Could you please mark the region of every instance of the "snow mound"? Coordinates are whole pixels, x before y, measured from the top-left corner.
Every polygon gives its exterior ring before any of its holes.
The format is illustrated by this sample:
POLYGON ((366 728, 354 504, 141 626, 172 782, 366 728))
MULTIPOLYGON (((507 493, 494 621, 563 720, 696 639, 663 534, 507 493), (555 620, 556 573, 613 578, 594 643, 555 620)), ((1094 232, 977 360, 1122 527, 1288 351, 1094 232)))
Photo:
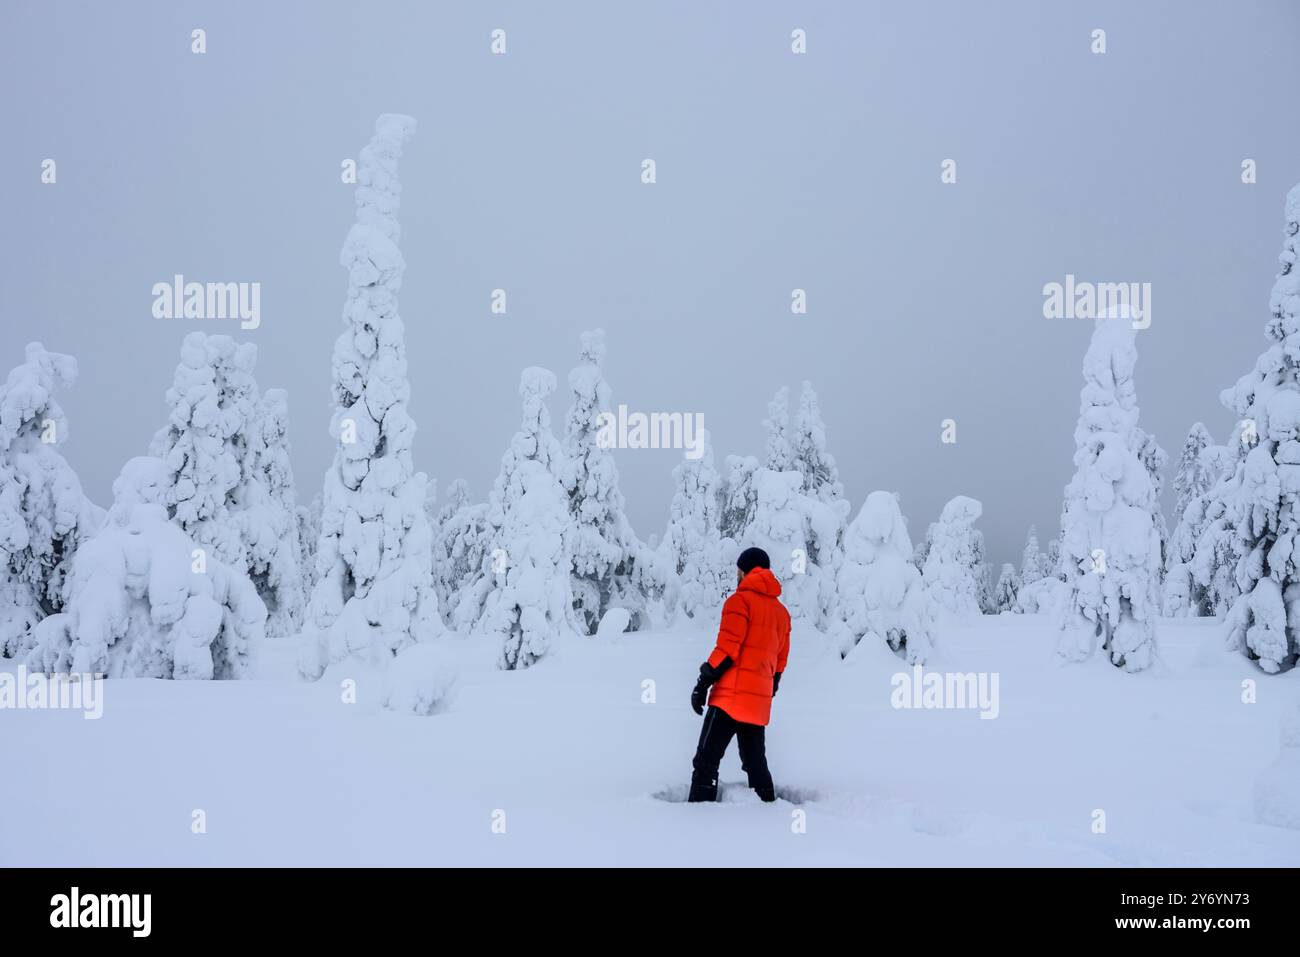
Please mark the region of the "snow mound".
POLYGON ((631 621, 631 613, 628 609, 620 607, 613 607, 608 610, 601 620, 597 630, 597 637, 612 638, 626 631, 631 621))
POLYGON ((445 650, 436 643, 424 643, 410 646, 398 654, 386 668, 381 695, 381 705, 390 710, 427 716, 446 709, 456 682, 456 672, 445 650))

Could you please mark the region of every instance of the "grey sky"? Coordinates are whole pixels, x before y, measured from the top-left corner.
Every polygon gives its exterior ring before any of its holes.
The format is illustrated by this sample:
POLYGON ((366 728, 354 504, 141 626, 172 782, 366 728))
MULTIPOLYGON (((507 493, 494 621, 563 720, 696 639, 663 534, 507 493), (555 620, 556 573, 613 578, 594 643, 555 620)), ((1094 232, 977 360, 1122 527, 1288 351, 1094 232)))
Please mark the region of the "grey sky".
MULTIPOLYGON (((614 400, 644 411, 703 411, 719 455, 761 451, 764 407, 777 386, 813 380, 854 512, 873 488, 898 489, 915 538, 956 493, 981 499, 992 560, 1017 560, 1028 524, 1054 535, 1071 459, 1088 322, 1043 319, 1041 287, 1072 272, 1081 279, 1153 283, 1153 326, 1138 335, 1141 420, 1175 458, 1189 425, 1202 419, 1222 441, 1232 420, 1216 399, 1260 354, 1286 190, 1300 179, 1300 5, 1293 3, 581 3, 8 3, 0 15, 0 185, 7 225, 0 240, 0 366, 14 366, 31 338, 80 359, 81 383, 62 398, 72 426, 67 452, 92 498, 107 505, 112 477, 165 420, 164 397, 184 334, 198 327, 257 342, 260 386, 289 389, 295 469, 303 501, 316 494, 330 455, 328 382, 346 282, 337 254, 353 217, 352 188, 339 182, 340 161, 358 154, 380 112, 410 112, 421 124, 402 161, 405 318, 419 466, 444 484, 463 476, 483 499, 519 417, 515 387, 522 367, 544 364, 565 380, 584 328, 605 327, 614 400), (262 328, 152 318, 150 287, 178 272, 193 280, 261 282, 262 328), (489 314, 492 288, 508 290, 509 315, 489 314), (790 314, 792 288, 808 289, 809 314, 790 314), (509 53, 490 55, 489 32, 506 29, 509 53), (789 52, 792 28, 808 30, 808 54, 789 52), (957 445, 940 444, 940 421, 958 421, 957 445), (58 184, 40 184, 40 162, 57 160, 58 184), (190 53, 190 30, 207 30, 208 53, 190 53), (1258 161, 1258 184, 1240 183, 1242 159, 1258 161), (644 157, 658 162, 658 184, 640 184, 644 157), (944 158, 958 161, 957 185, 938 180, 944 158), (1091 54, 1088 34, 1106 29, 1108 53, 1091 54)), ((630 516, 642 536, 663 530, 677 452, 618 451, 630 516)), ((558 430, 569 398, 563 391, 551 405, 558 430)))

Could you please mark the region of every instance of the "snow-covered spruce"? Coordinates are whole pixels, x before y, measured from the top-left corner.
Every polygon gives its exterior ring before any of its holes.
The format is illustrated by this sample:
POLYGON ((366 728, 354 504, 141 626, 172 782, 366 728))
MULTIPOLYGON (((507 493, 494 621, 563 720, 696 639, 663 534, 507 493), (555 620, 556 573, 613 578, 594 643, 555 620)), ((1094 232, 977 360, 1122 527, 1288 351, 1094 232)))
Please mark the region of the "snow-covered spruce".
POLYGON ((433 582, 439 605, 448 624, 458 595, 480 572, 489 541, 486 503, 472 503, 467 485, 463 479, 457 479, 447 487, 446 500, 436 513, 433 530, 433 582))
POLYGON ((1150 471, 1138 452, 1145 436, 1138 427, 1138 409, 1134 379, 1137 355, 1132 324, 1124 320, 1098 319, 1084 362, 1080 417, 1075 432, 1075 474, 1066 488, 1062 518, 1062 564, 1069 592, 1058 611, 1059 633, 1058 652, 1070 661, 1091 658, 1100 642, 1113 664, 1131 672, 1150 666, 1155 651, 1154 620, 1159 611, 1160 540, 1156 519, 1158 505, 1150 471))
POLYGON ((76 475, 59 450, 68 433, 66 417, 54 397, 55 388, 73 385, 78 371, 73 357, 46 351, 39 342, 27 345, 24 363, 13 370, 0 388, 0 657, 18 657, 27 654, 34 640, 33 630, 42 619, 63 609, 63 587, 70 563, 80 546, 97 530, 104 514, 87 500, 76 475))
POLYGON ((804 380, 793 426, 793 443, 794 465, 803 476, 802 494, 829 504, 843 500, 844 493, 835 461, 826 448, 826 431, 817 397, 810 382, 804 380))
POLYGON ((1004 563, 993 593, 993 606, 996 613, 1010 613, 1017 614, 1022 612, 1019 601, 1019 592, 1021 588, 1021 579, 1013 563, 1004 563))
POLYGON ((26 660, 29 667, 48 673, 101 673, 107 676, 190 679, 239 678, 248 671, 250 647, 263 636, 267 611, 251 581, 240 570, 225 564, 198 546, 168 515, 162 500, 170 486, 166 468, 158 458, 136 458, 129 461, 113 485, 114 502, 103 529, 76 552, 67 586, 68 600, 64 611, 44 619, 36 629, 37 644, 26 660))
POLYGON ((724 546, 720 530, 720 478, 716 470, 710 434, 706 429, 702 435, 702 454, 697 458, 685 457, 673 470, 674 491, 670 506, 670 517, 663 544, 673 573, 674 588, 670 597, 670 613, 714 624, 723 603, 734 585, 733 558, 723 552, 735 552, 734 542, 724 546))
POLYGON ((490 493, 487 513, 488 541, 478 573, 461 591, 454 620, 459 631, 498 635, 502 641, 501 665, 508 669, 528 666, 539 658, 558 634, 577 630, 572 600, 570 521, 568 502, 560 478, 564 462, 562 450, 552 431, 546 400, 556 389, 556 376, 548 370, 530 366, 520 376, 521 424, 502 460, 501 469, 490 493))
POLYGON ((1272 289, 1266 334, 1272 343, 1249 373, 1221 394, 1221 401, 1239 417, 1234 440, 1240 454, 1233 474, 1212 491, 1193 566, 1198 581, 1211 590, 1212 603, 1231 603, 1227 617, 1229 642, 1271 674, 1292 667, 1300 650, 1297 637, 1300 618, 1300 513, 1295 506, 1300 496, 1300 274, 1300 184, 1287 195, 1281 268, 1272 289), (1220 566, 1233 569, 1231 586, 1214 576, 1211 559, 1220 566))
POLYGON ((839 639, 841 656, 847 657, 854 648, 864 643, 885 643, 912 664, 924 663, 931 653, 934 610, 920 573, 912 562, 913 548, 895 494, 878 490, 870 494, 846 530, 844 540, 844 560, 837 572, 837 623, 834 629, 839 639))
POLYGON ((168 423, 154 438, 153 452, 165 465, 164 505, 182 530, 221 561, 248 574, 269 610, 267 635, 281 637, 300 631, 305 597, 293 478, 289 461, 287 393, 273 389, 260 397, 254 375, 258 349, 250 343, 239 344, 227 336, 193 332, 185 338, 167 401, 171 410, 168 423))
POLYGON ((930 544, 923 568, 923 581, 936 607, 958 615, 968 616, 981 614, 986 598, 983 537, 972 525, 982 514, 982 503, 966 496, 956 496, 945 505, 937 522, 931 525, 927 537, 930 544))
POLYGON ((325 475, 316 581, 309 604, 302 672, 317 678, 330 663, 349 659, 386 667, 401 649, 439 634, 442 628, 432 584, 431 532, 424 509, 426 476, 413 467, 412 448, 415 426, 407 410, 410 394, 402 323, 396 307, 405 264, 398 246, 400 190, 397 171, 403 143, 414 133, 415 121, 404 115, 380 115, 372 141, 361 151, 356 198, 357 219, 343 245, 340 261, 349 274, 343 332, 336 341, 333 358, 333 391, 336 408, 329 428, 337 443, 334 461, 325 475))
POLYGON ((602 329, 582 333, 579 364, 572 369, 568 378, 573 400, 566 418, 561 477, 569 503, 572 543, 572 585, 577 619, 587 634, 593 634, 611 604, 629 609, 631 630, 637 630, 644 622, 646 600, 636 580, 634 568, 639 545, 625 514, 612 447, 602 440, 601 416, 610 410, 610 388, 601 370, 606 350, 602 329))
MULTIPOLYGON (((1197 422, 1188 433, 1174 481, 1177 523, 1166 547, 1166 568, 1163 594, 1164 614, 1176 617, 1190 616, 1197 617, 1217 614, 1211 592, 1224 590, 1226 582, 1213 589, 1202 584, 1197 575, 1197 544, 1213 514, 1222 507, 1212 505, 1210 493, 1220 480, 1233 471, 1236 462, 1229 450, 1214 443, 1205 426, 1197 422)), ((1218 576, 1231 577, 1231 566, 1219 569, 1202 568, 1202 577, 1211 582, 1218 576)), ((1214 555, 1206 554, 1203 560, 1214 561, 1214 555)))
POLYGON ((777 472, 788 471, 796 468, 790 425, 789 406, 789 389, 783 385, 768 404, 768 414, 763 423, 765 435, 765 468, 777 472))
POLYGON ((757 490, 754 479, 756 473, 761 467, 759 461, 753 456, 728 455, 725 460, 726 469, 719 495, 721 505, 719 523, 722 537, 737 542, 743 541, 753 520, 754 512, 757 505, 757 490))

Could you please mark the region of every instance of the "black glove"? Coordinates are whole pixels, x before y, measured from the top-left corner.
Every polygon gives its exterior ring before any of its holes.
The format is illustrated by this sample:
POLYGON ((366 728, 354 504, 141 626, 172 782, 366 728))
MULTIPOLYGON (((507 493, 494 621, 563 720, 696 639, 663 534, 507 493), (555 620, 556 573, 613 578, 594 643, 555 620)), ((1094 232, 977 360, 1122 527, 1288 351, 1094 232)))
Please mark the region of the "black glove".
POLYGON ((773 696, 774 698, 779 687, 779 683, 781 678, 782 672, 775 672, 773 678, 773 696))
POLYGON ((707 698, 708 690, 733 663, 731 657, 725 657, 721 663, 715 668, 706 661, 700 667, 700 676, 691 694, 691 706, 697 715, 702 715, 707 698))

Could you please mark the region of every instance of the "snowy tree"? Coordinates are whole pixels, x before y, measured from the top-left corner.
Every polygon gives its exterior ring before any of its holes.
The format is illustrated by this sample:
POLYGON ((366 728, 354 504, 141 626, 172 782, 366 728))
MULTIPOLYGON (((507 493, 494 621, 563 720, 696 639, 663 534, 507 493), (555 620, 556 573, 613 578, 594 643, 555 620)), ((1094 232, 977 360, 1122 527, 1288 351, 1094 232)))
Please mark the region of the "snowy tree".
POLYGON ((912 563, 913 548, 895 495, 879 491, 871 493, 845 532, 845 559, 837 571, 837 628, 843 658, 862 644, 885 644, 912 664, 922 664, 931 655, 934 612, 920 573, 912 563))
POLYGON ((1208 523, 1223 514, 1222 503, 1212 500, 1211 491, 1224 476, 1231 473, 1235 464, 1229 451, 1225 447, 1215 445, 1204 426, 1198 422, 1189 432, 1181 457, 1175 484, 1178 520, 1166 550, 1166 570, 1163 601, 1165 614, 1177 617, 1214 615, 1228 608, 1217 608, 1213 593, 1231 593, 1231 564, 1217 565, 1218 560, 1227 558, 1226 551, 1215 557, 1212 549, 1197 560, 1197 545, 1208 523), (1198 568, 1204 577, 1205 583, 1198 577, 1198 568))
POLYGON ((1136 450, 1139 458, 1148 471, 1155 494, 1155 507, 1154 518, 1161 549, 1161 564, 1158 574, 1157 586, 1162 582, 1166 551, 1169 534, 1166 521, 1160 504, 1164 485, 1163 471, 1168 461, 1168 455, 1152 435, 1139 428, 1137 432, 1137 441, 1136 450))
POLYGON ((1229 643, 1271 673, 1292 667, 1300 650, 1297 635, 1300 619, 1300 511, 1296 508, 1300 492, 1300 333, 1300 271, 1296 267, 1300 246, 1300 185, 1288 193, 1281 268, 1272 290, 1267 335, 1272 342, 1252 370, 1221 395, 1221 401, 1237 415, 1236 444, 1239 450, 1234 472, 1211 491, 1193 563, 1196 579, 1208 589, 1211 603, 1230 605, 1227 617, 1229 643))
MULTIPOLYGON (((486 517, 486 541, 479 571, 461 590, 454 618, 457 629, 466 632, 479 632, 493 627, 487 620, 491 595, 506 585, 505 572, 512 560, 511 549, 516 543, 511 539, 512 531, 507 526, 516 504, 526 491, 522 476, 525 463, 536 462, 559 483, 564 467, 563 451, 553 432, 546 400, 555 390, 557 382, 553 372, 539 367, 529 367, 522 372, 518 389, 522 407, 520 428, 503 457, 500 471, 490 493, 486 517)), ((540 491, 533 497, 534 511, 547 495, 540 491)), ((566 520, 563 546, 568 550, 572 548, 566 520)), ((571 598, 567 614, 572 624, 571 598)), ((534 488, 541 483, 534 479, 534 488)))
POLYGON ((537 662, 562 634, 569 632, 572 603, 570 549, 567 543, 569 516, 567 497, 554 474, 537 460, 522 460, 512 476, 511 484, 502 502, 503 520, 497 541, 504 555, 504 567, 499 576, 499 584, 488 596, 484 618, 487 631, 501 636, 500 667, 507 670, 523 669, 537 662))
POLYGON ((480 573, 489 544, 488 507, 487 503, 472 503, 464 480, 458 479, 447 488, 447 501, 438 512, 434 529, 434 541, 433 580, 440 608, 447 610, 448 622, 462 591, 480 573))
POLYGON ((266 630, 268 637, 282 637, 299 632, 302 627, 307 591, 302 564, 302 550, 299 538, 295 485, 289 457, 287 392, 270 388, 263 396, 245 461, 245 480, 236 491, 232 511, 243 542, 243 569, 251 578, 268 611, 266 630))
POLYGON ((256 346, 223 336, 196 332, 186 336, 167 400, 171 410, 168 425, 155 436, 153 450, 166 467, 164 504, 184 532, 221 561, 248 574, 269 611, 266 633, 273 638, 295 633, 301 629, 306 588, 301 567, 302 550, 297 538, 296 493, 289 458, 287 393, 274 388, 261 397, 255 380, 256 346))
POLYGON ((982 503, 965 496, 957 496, 946 504, 937 523, 932 525, 929 533, 930 546, 923 569, 923 579, 930 596, 936 607, 960 615, 979 615, 986 600, 983 539, 972 526, 982 513, 982 503))
POLYGON ((1176 497, 1175 516, 1180 519, 1191 500, 1208 492, 1215 477, 1209 474, 1204 453, 1214 443, 1205 425, 1197 421, 1189 431, 1182 450, 1173 484, 1176 497))
POLYGON ((164 501, 170 516, 191 539, 224 563, 237 566, 247 564, 242 531, 232 515, 232 507, 247 483, 250 448, 257 440, 259 398, 254 377, 257 348, 251 343, 238 344, 228 336, 191 332, 183 341, 180 360, 165 398, 170 409, 168 424, 154 438, 151 452, 165 464, 166 478, 164 501))
POLYGON ((789 388, 782 386, 768 404, 768 414, 763 423, 765 432, 765 467, 771 471, 782 472, 796 468, 795 455, 790 426, 789 405, 789 388))
POLYGON ((73 357, 47 352, 39 342, 27 345, 24 363, 13 370, 0 388, 0 657, 17 657, 28 653, 34 640, 33 630, 43 618, 61 611, 64 603, 63 588, 70 562, 83 542, 95 533, 104 515, 85 498, 76 474, 58 449, 67 438, 67 420, 54 395, 55 388, 73 385, 78 371, 73 357))
POLYGON ((1030 525, 1019 571, 1021 585, 1029 585, 1052 573, 1047 556, 1040 551, 1035 525, 1030 525))
POLYGON ((299 566, 303 576, 304 594, 309 596, 315 587, 316 551, 320 538, 322 507, 322 500, 318 493, 308 505, 298 505, 295 509, 299 552, 299 566))
POLYGON ((1133 672, 1146 668, 1152 662, 1155 642, 1153 626, 1157 612, 1160 557, 1156 493, 1147 464, 1139 455, 1145 436, 1138 427, 1138 410, 1134 378, 1137 355, 1132 322, 1101 318, 1097 323, 1085 358, 1080 417, 1075 432, 1075 474, 1066 489, 1062 521, 1062 560, 1070 595, 1059 610, 1059 653, 1070 660, 1083 660, 1094 654, 1098 640, 1114 665, 1133 672))
POLYGON ((758 460, 751 456, 732 456, 726 458, 727 473, 719 494, 721 503, 720 520, 720 532, 723 537, 739 542, 745 539, 757 506, 757 489, 755 483, 755 475, 760 467, 758 460))
POLYGON ((826 430, 816 395, 810 383, 805 381, 802 386, 799 405, 794 421, 793 430, 794 465, 803 476, 803 494, 819 501, 830 503, 843 500, 843 490, 834 458, 826 451, 826 430))
POLYGON ((130 460, 114 484, 114 503, 104 528, 77 551, 67 586, 67 602, 64 611, 44 619, 36 630, 36 645, 27 658, 28 667, 48 673, 100 673, 108 676, 190 679, 239 678, 248 673, 250 646, 263 636, 267 611, 251 581, 239 570, 207 555, 168 515, 163 500, 172 490, 170 467, 153 457, 130 460))
POLYGON ((602 440, 601 416, 610 409, 610 390, 601 370, 606 350, 602 329, 582 333, 580 363, 568 374, 574 402, 567 413, 561 478, 569 501, 572 529, 573 590, 576 612, 587 634, 592 634, 612 603, 633 609, 632 630, 638 627, 645 600, 634 578, 634 564, 638 549, 636 538, 626 518, 611 446, 602 440))
POLYGON ((816 621, 818 616, 818 598, 817 569, 808 560, 809 545, 805 535, 805 519, 804 502, 800 493, 802 478, 796 470, 780 472, 760 468, 753 476, 756 498, 754 516, 743 539, 737 543, 741 548, 755 546, 767 552, 771 562, 771 571, 782 584, 782 600, 793 618, 806 618, 816 621))
MULTIPOLYGON (((709 432, 702 434, 702 454, 697 458, 685 457, 673 470, 674 491, 670 506, 670 518, 664 541, 676 584, 673 612, 680 612, 689 618, 712 621, 734 585, 733 561, 725 555, 720 528, 719 476, 714 465, 713 451, 709 432)), ((733 542, 729 552, 736 552, 733 542)))
POLYGON ((356 195, 357 219, 343 245, 340 260, 349 275, 343 331, 334 345, 333 392, 336 408, 329 428, 338 445, 325 479, 316 581, 307 612, 311 641, 301 664, 305 676, 318 678, 328 664, 350 658, 386 667, 403 648, 436 635, 442 628, 432 584, 431 532, 424 509, 426 477, 412 465, 412 447, 415 425, 408 412, 410 393, 404 344, 404 327, 396 308, 405 263, 398 246, 400 187, 396 172, 403 144, 415 130, 413 118, 387 113, 377 120, 375 137, 361 152, 356 195))
POLYGON ((1018 596, 1022 582, 1021 577, 1012 563, 1004 563, 994 591, 993 602, 995 612, 1020 613, 1022 610, 1019 603, 1018 596))

